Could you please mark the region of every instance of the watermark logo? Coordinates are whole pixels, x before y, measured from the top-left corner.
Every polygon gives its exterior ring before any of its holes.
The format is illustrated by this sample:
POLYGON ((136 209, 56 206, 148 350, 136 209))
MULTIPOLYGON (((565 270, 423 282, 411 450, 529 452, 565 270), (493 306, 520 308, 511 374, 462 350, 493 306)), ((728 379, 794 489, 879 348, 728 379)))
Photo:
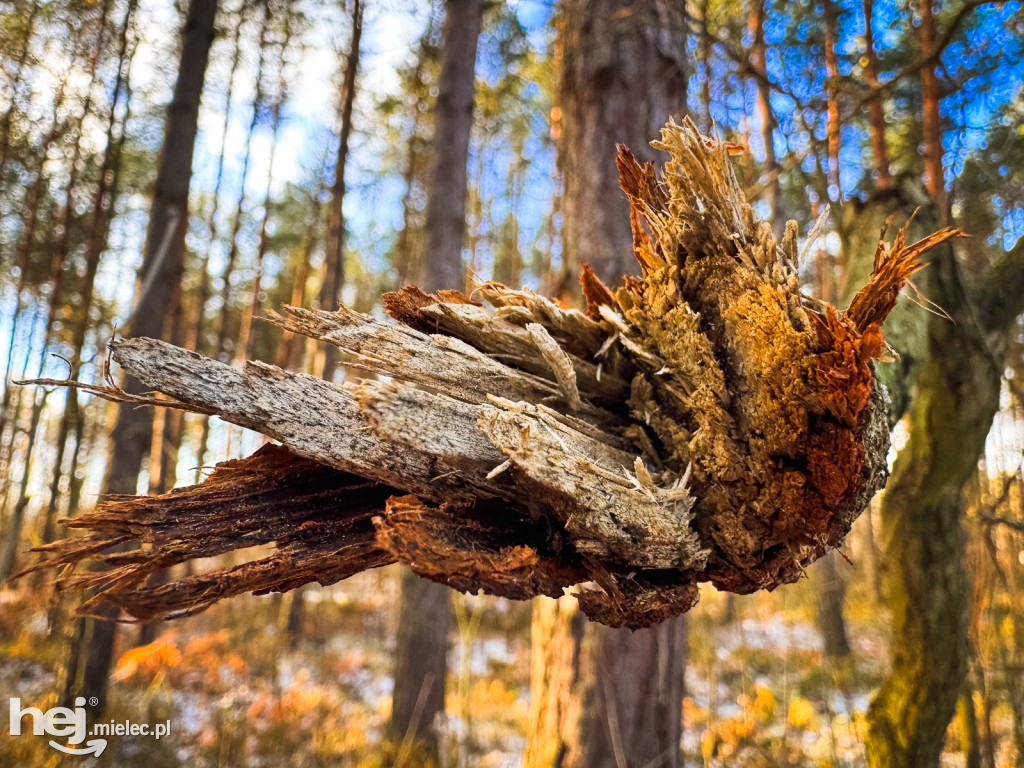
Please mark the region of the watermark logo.
MULTIPOLYGON (((86 725, 85 697, 79 697, 74 700, 75 708, 55 707, 43 711, 35 707, 22 707, 20 698, 10 698, 10 736, 21 736, 23 727, 30 725, 32 734, 37 736, 66 737, 66 746, 52 739, 48 742, 51 747, 67 754, 83 756, 88 755, 100 756, 107 747, 107 738, 88 738, 93 737, 118 735, 143 736, 153 736, 157 739, 170 734, 170 721, 152 726, 128 721, 93 724, 91 729, 86 725)), ((94 697, 89 703, 94 706, 98 703, 94 697)))

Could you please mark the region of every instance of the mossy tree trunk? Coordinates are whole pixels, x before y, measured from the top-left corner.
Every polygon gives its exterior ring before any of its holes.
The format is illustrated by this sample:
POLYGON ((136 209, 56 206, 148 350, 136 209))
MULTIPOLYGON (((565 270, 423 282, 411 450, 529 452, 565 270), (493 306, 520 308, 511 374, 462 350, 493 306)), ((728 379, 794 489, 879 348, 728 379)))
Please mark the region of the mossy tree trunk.
MULTIPOLYGON (((1011 326, 1024 305, 1024 245, 1017 245, 972 291, 964 285, 954 252, 947 246, 935 251, 918 284, 926 296, 940 306, 953 320, 933 312, 923 325, 924 356, 900 362, 904 382, 894 381, 894 415, 900 415, 908 372, 918 388, 909 408, 909 439, 897 459, 881 504, 885 582, 893 615, 891 672, 871 704, 866 744, 870 768, 924 768, 938 765, 947 729, 963 687, 968 661, 968 579, 962 563, 964 551, 962 488, 974 473, 998 404, 1004 361, 1011 326)), ((886 330, 898 351, 914 355, 912 342, 886 330)))

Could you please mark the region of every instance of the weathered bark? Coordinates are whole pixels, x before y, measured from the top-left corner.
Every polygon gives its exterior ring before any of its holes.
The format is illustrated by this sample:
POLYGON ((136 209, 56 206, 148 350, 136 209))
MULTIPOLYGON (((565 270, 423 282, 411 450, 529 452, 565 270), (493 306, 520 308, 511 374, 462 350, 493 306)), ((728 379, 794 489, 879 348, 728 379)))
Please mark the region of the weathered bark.
MULTIPOLYGON (((112 388, 76 385, 127 403, 166 403, 259 430, 304 457, 420 497, 393 501, 377 525, 376 546, 426 577, 457 587, 522 598, 591 580, 577 596, 585 615, 612 626, 649 627, 689 609, 703 580, 738 593, 773 587, 797 579, 809 563, 837 544, 884 477, 888 429, 869 360, 881 352, 881 322, 923 252, 957 233, 948 229, 911 246, 902 233, 877 249, 875 274, 845 312, 801 302, 795 268, 795 226, 780 245, 744 202, 723 147, 709 147, 690 122, 666 128, 661 144, 673 157, 660 181, 621 151, 623 186, 634 205, 635 251, 645 273, 615 294, 584 272, 589 314, 564 309, 533 294, 487 282, 478 290, 496 309, 487 323, 461 309, 485 310, 454 290, 428 295, 411 288, 384 298, 388 312, 408 325, 448 324, 438 336, 388 325, 346 309, 336 313, 290 309, 274 323, 343 348, 357 365, 389 378, 338 385, 257 362, 238 369, 144 337, 113 344, 114 359, 148 387, 175 399, 154 400, 112 388), (520 354, 498 360, 475 346, 487 327, 512 340, 519 330, 534 341, 533 359, 546 360, 547 372, 529 373, 520 354), (632 383, 627 401, 597 405, 604 377, 586 380, 567 349, 580 360, 597 358, 632 383), (454 521, 477 520, 460 536, 454 521)), ((140 617, 160 614, 161 599, 176 612, 217 598, 215 591, 180 598, 173 586, 150 592, 142 580, 167 566, 170 550, 180 559, 227 535, 224 520, 198 532, 198 543, 177 548, 167 541, 147 553, 101 555, 104 548, 146 535, 123 509, 104 512, 104 528, 82 546, 73 538, 46 548, 61 563, 96 555, 132 563, 132 571, 89 574, 81 583, 110 586, 93 602, 116 602, 140 617)), ((298 555, 262 565, 256 589, 293 588, 318 572, 298 555)), ((267 542, 296 533, 265 521, 267 542)), ((172 494, 149 501, 157 511, 175 502, 172 494)), ((179 525, 202 528, 199 513, 179 525)), ((91 516, 79 524, 93 528, 101 519, 91 516)))
POLYGON ((576 275, 584 262, 590 263, 601 280, 615 286, 624 274, 636 273, 637 266, 631 255, 632 239, 624 224, 630 211, 616 185, 617 173, 612 152, 618 142, 631 147, 642 162, 655 159, 647 144, 671 115, 680 118, 686 114, 685 3, 623 0, 569 0, 563 3, 563 26, 560 37, 563 67, 560 95, 562 107, 562 133, 558 163, 564 182, 565 205, 563 211, 563 268, 569 276, 576 275), (600 212, 598 216, 580 215, 586 210, 600 212))

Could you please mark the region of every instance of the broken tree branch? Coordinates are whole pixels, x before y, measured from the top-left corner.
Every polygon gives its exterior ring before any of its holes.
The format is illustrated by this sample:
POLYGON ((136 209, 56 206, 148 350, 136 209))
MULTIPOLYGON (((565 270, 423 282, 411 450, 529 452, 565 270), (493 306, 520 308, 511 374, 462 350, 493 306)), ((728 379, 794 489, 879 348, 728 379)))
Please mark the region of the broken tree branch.
MULTIPOLYGON (((491 307, 453 290, 426 294, 413 286, 384 296, 385 309, 398 324, 384 323, 343 307, 336 313, 285 307, 269 322, 332 345, 348 355, 349 365, 377 376, 340 385, 253 361, 240 370, 149 338, 112 343, 112 356, 127 372, 172 401, 144 397, 145 402, 210 413, 280 441, 243 460, 225 463, 204 483, 154 498, 114 498, 69 525, 91 533, 39 549, 49 558, 32 569, 99 560, 110 569, 66 578, 67 585, 103 587, 82 609, 111 601, 138 619, 193 613, 222 597, 333 581, 393 561, 451 587, 524 599, 582 585, 576 596, 588 617, 613 626, 648 626, 685 611, 696 601, 700 581, 742 594, 794 581, 809 563, 840 544, 854 520, 886 478, 886 396, 871 367, 885 348, 880 326, 925 250, 958 234, 948 229, 908 246, 905 227, 891 244, 880 245, 872 277, 845 313, 799 294, 795 226, 779 242, 743 199, 723 146, 706 140, 687 122, 667 125, 657 146, 671 156, 661 176, 620 147, 618 161, 622 188, 630 199, 634 250, 644 275, 613 291, 584 269, 585 312, 569 310, 531 292, 483 281, 476 291, 491 307), (187 560, 273 543, 277 552, 237 565, 148 588, 148 576, 187 560), (109 554, 108 548, 134 540, 148 548, 109 554)), ((141 403, 110 384, 88 390, 114 401, 141 403)))

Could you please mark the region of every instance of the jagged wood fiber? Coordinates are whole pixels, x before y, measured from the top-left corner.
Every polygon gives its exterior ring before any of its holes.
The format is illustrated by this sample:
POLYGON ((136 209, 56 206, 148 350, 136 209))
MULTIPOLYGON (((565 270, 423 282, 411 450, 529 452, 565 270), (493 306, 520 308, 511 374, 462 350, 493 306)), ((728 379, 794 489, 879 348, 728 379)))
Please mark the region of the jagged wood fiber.
MULTIPOLYGON (((390 324, 341 306, 337 313, 284 306, 269 322, 335 346, 347 355, 347 366, 378 375, 340 385, 252 361, 239 370, 150 338, 112 343, 112 357, 130 374, 166 397, 146 400, 213 415, 278 440, 247 459, 222 463, 206 482, 157 497, 116 497, 65 525, 90 532, 39 548, 48 557, 30 570, 99 560, 107 569, 64 578, 68 585, 103 587, 81 610, 109 600, 137 619, 192 613, 227 595, 288 589, 310 581, 328 583, 394 561, 449 586, 524 599, 582 585, 576 595, 589 618, 614 626, 645 627, 690 609, 703 581, 741 594, 794 581, 806 565, 840 543, 856 517, 885 480, 888 439, 885 396, 871 365, 886 349, 880 327, 925 250, 958 234, 951 228, 908 246, 905 229, 878 248, 873 276, 845 312, 800 295, 796 224, 790 221, 781 243, 745 202, 728 160, 729 147, 707 141, 687 122, 667 125, 656 144, 670 156, 660 177, 619 148, 621 186, 630 200, 635 253, 643 272, 613 292, 586 267, 581 277, 587 310, 566 309, 532 292, 482 281, 472 299, 455 290, 429 295, 412 286, 383 297, 390 324), (278 550, 258 560, 150 587, 148 576, 188 560, 271 543, 278 550), (124 542, 142 542, 140 550, 104 552, 124 542)), ((114 400, 140 402, 112 386, 77 385, 114 400)))

